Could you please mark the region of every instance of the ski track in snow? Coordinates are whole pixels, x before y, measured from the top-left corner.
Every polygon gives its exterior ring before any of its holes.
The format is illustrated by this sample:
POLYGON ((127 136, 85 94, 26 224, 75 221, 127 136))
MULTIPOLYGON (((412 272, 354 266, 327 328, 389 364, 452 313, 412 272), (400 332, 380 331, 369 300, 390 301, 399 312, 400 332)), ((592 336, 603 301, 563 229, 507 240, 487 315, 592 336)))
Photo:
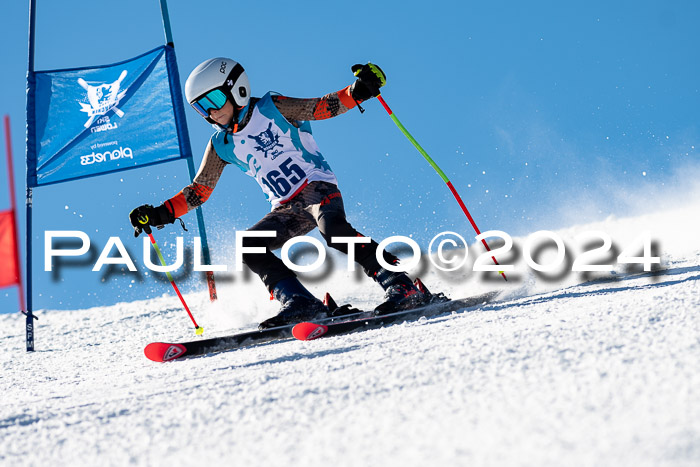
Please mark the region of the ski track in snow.
MULTIPOLYGON (((0 401, 0 464, 4 466, 75 465, 299 465, 310 466, 541 465, 690 466, 700 465, 700 251, 696 227, 685 240, 672 227, 663 239, 673 254, 665 255, 662 270, 654 274, 617 274, 608 279, 577 283, 573 274, 561 283, 540 284, 524 281, 501 301, 470 310, 359 333, 307 342, 284 341, 162 364, 151 362, 142 355, 147 342, 191 340, 195 337, 176 298, 168 297, 87 310, 39 312, 36 353, 24 353, 23 316, 2 314, 0 401)), ((191 294, 194 314, 200 314, 207 336, 223 335, 274 312, 274 304, 263 304, 242 317, 232 318, 230 308, 220 303, 208 308, 203 294, 191 294)), ((378 301, 380 293, 365 282, 349 285, 338 279, 330 283, 340 296, 362 306, 378 301)), ((432 277, 426 283, 457 297, 496 287, 497 283, 463 286, 432 277)), ((622 232, 636 230, 636 224, 660 220, 658 218, 609 220, 604 227, 622 232)), ((258 283, 248 293, 260 297, 258 283)), ((255 299, 242 298, 243 306, 255 299)))

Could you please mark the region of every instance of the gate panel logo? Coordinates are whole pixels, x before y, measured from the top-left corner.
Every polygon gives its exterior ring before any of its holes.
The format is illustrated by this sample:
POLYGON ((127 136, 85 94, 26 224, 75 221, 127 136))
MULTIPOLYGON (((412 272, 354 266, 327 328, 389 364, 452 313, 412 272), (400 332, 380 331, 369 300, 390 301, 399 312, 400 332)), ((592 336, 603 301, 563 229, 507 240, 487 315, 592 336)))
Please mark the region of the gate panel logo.
POLYGON ((126 90, 120 90, 122 82, 127 74, 127 70, 123 70, 118 79, 110 84, 102 84, 94 86, 89 84, 82 78, 78 78, 77 82, 87 93, 87 99, 88 103, 80 102, 81 111, 87 113, 88 119, 84 125, 85 128, 90 127, 97 116, 104 115, 111 110, 120 118, 124 116, 124 112, 117 107, 117 106, 126 93, 126 90))

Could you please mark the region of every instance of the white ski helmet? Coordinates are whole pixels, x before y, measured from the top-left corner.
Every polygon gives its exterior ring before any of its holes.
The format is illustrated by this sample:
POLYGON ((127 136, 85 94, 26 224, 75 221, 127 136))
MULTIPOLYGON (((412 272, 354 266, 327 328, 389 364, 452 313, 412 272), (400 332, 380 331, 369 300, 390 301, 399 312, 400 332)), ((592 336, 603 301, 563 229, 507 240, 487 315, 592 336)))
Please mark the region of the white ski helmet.
POLYGON ((196 67, 190 74, 185 84, 185 95, 188 102, 192 105, 209 92, 215 89, 221 89, 227 97, 240 108, 246 106, 250 99, 250 86, 248 78, 242 66, 237 62, 229 58, 217 57, 205 61, 196 67))

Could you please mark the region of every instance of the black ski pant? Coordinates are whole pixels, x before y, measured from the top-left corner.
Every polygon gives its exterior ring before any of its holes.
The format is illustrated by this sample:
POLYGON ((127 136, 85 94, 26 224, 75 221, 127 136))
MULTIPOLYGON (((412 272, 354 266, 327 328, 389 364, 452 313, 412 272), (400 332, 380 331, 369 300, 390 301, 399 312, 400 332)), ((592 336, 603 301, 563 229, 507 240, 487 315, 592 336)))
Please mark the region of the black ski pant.
MULTIPOLYGON (((331 241, 331 237, 353 237, 362 236, 347 222, 341 194, 337 186, 331 183, 315 181, 310 183, 292 199, 274 209, 247 231, 275 231, 276 237, 248 237, 243 240, 243 247, 265 247, 265 253, 247 253, 242 256, 244 262, 252 271, 260 276, 270 292, 280 280, 297 276, 272 251, 281 248, 286 241, 292 238, 304 235, 317 227, 328 246, 347 254, 349 245, 345 243, 336 243, 331 241)), ((364 243, 352 246, 355 250, 355 261, 362 266, 368 276, 373 277, 381 267, 376 258, 377 243, 373 239, 370 243, 364 243)), ((383 255, 386 262, 395 265, 399 260, 385 250, 383 255)))

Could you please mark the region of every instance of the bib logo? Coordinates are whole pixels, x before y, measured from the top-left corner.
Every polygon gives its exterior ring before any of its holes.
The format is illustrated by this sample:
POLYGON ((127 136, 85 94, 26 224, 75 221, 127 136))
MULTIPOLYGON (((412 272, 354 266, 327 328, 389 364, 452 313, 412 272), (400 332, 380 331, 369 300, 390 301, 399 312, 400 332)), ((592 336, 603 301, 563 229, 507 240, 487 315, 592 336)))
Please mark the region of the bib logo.
POLYGON ((273 160, 280 155, 283 151, 274 150, 275 147, 284 147, 279 142, 279 136, 271 130, 272 122, 270 122, 267 129, 256 136, 252 135, 247 136, 255 140, 258 145, 255 149, 264 153, 264 157, 268 158, 268 152, 273 151, 271 160, 273 160))
POLYGON ((90 165, 96 163, 100 163, 108 160, 112 161, 124 158, 128 158, 133 159, 133 153, 130 147, 125 148, 120 147, 112 151, 106 151, 103 153, 96 153, 94 152, 89 155, 81 156, 80 161, 81 165, 90 165))
POLYGON ((127 70, 123 70, 118 79, 110 84, 103 84, 95 86, 90 85, 82 78, 78 78, 77 82, 87 93, 87 104, 79 101, 81 107, 81 111, 86 113, 89 118, 84 125, 85 128, 90 127, 97 116, 104 115, 111 110, 121 118, 125 114, 117 106, 126 93, 126 90, 120 91, 121 83, 127 74, 127 70))

